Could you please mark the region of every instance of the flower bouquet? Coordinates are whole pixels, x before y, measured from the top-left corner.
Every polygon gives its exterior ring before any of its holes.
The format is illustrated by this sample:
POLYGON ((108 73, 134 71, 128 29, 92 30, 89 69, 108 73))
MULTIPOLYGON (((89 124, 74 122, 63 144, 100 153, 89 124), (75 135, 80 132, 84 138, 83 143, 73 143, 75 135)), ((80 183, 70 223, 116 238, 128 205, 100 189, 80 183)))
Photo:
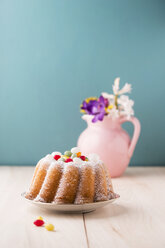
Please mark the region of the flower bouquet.
POLYGON ((102 121, 103 120, 105 116, 109 116, 113 118, 118 118, 116 117, 124 116, 130 119, 131 116, 134 115, 133 104, 134 106, 134 101, 128 98, 130 97, 124 94, 132 92, 131 91, 131 84, 126 83, 122 89, 119 89, 120 78, 116 78, 114 82, 114 84, 112 88, 113 90, 113 94, 110 94, 103 92, 99 98, 95 97, 90 97, 84 100, 81 105, 80 108, 81 113, 91 115, 93 116, 92 122, 94 123, 98 121, 102 121))

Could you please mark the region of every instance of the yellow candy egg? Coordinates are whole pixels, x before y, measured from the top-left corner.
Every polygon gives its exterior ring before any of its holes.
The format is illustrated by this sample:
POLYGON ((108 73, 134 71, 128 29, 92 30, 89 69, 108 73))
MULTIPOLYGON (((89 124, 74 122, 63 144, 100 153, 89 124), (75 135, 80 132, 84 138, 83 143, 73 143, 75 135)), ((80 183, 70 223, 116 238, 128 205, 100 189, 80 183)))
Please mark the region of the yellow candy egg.
POLYGON ((54 229, 54 225, 52 224, 46 224, 45 227, 48 231, 53 231, 54 229))
POLYGON ((61 156, 61 157, 66 159, 69 158, 68 156, 64 155, 61 156))
POLYGON ((44 219, 40 216, 38 216, 37 218, 38 220, 42 220, 44 219))

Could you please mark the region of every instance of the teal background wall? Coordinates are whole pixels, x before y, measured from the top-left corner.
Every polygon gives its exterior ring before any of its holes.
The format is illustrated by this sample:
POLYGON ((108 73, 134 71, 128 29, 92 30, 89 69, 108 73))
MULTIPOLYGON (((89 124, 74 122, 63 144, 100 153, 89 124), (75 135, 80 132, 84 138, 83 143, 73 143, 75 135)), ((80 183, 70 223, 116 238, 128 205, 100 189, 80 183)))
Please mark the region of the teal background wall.
MULTIPOLYGON (((121 86, 126 82, 132 83, 133 91, 131 96, 135 101, 135 115, 140 119, 142 126, 141 136, 130 165, 165 165, 165 134, 164 130, 165 120, 164 108, 165 74, 165 1, 155 0, 139 0, 135 1, 127 0, 58 0, 37 1, 31 0, 0 0, 0 6, 0 164, 35 164, 40 157, 55 150, 63 151, 75 145, 79 135, 86 125, 81 119, 79 108, 81 101, 88 96, 98 96, 103 91, 111 92, 114 77, 121 76, 121 86)), ((125 128, 132 134, 132 127, 129 123, 125 128)))

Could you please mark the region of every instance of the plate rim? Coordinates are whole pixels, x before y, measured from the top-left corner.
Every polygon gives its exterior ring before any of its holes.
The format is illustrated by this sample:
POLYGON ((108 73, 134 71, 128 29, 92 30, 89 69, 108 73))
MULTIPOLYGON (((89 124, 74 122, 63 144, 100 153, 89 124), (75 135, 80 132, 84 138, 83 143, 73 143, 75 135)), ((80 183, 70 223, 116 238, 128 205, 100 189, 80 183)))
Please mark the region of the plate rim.
POLYGON ((89 203, 79 204, 65 204, 49 203, 41 202, 32 200, 25 198, 25 195, 26 191, 25 191, 21 193, 21 197, 28 202, 36 205, 49 206, 59 206, 63 207, 64 206, 73 207, 74 205, 74 207, 78 206, 76 207, 81 206, 96 206, 100 204, 104 204, 108 203, 107 204, 116 200, 121 197, 120 196, 119 194, 116 194, 116 198, 110 199, 111 200, 101 201, 89 203))

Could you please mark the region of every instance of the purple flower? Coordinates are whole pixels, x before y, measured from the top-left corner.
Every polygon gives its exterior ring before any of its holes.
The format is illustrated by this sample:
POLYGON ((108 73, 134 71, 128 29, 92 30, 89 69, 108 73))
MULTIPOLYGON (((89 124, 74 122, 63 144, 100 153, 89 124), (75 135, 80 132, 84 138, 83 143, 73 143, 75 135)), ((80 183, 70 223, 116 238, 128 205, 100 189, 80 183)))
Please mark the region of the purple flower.
POLYGON ((94 118, 92 120, 93 123, 97 122, 98 120, 101 121, 103 120, 104 116, 106 113, 105 108, 108 107, 109 103, 107 98, 106 100, 103 96, 100 96, 97 100, 97 98, 93 100, 94 99, 90 100, 90 98, 85 100, 86 101, 83 101, 81 108, 83 111, 84 109, 86 113, 90 115, 94 115, 94 118))

